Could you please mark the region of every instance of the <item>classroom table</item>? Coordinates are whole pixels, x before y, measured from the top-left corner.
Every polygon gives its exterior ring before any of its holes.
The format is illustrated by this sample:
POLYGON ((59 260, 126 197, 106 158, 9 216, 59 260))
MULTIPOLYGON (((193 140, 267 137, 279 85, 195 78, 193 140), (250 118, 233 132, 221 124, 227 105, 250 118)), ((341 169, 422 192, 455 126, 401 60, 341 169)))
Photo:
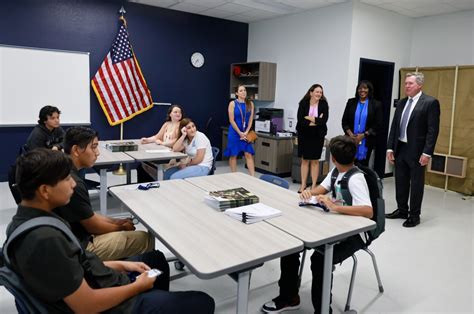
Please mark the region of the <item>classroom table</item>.
MULTIPOLYGON (((130 171, 128 165, 136 161, 133 158, 126 154, 122 152, 112 152, 105 148, 106 141, 99 141, 99 148, 100 154, 97 159, 94 165, 97 166, 105 166, 114 165, 122 163, 126 165, 127 173, 127 183, 129 183, 129 173, 130 171)), ((107 211, 107 167, 100 167, 99 173, 100 177, 100 191, 99 195, 100 203, 100 210, 101 214, 106 215, 107 211)))
POLYGON ((165 146, 152 143, 144 144, 140 144, 138 140, 125 140, 128 141, 133 141, 138 144, 138 151, 130 151, 124 152, 128 155, 133 158, 137 161, 143 162, 148 161, 152 161, 156 163, 166 163, 173 159, 180 159, 188 157, 186 154, 179 152, 174 152, 169 148, 165 146))
POLYGON ((134 215, 181 261, 198 277, 202 279, 209 279, 228 274, 238 273, 237 304, 237 313, 247 313, 248 297, 251 271, 263 263, 289 254, 301 251, 303 247, 302 241, 271 225, 263 222, 248 225, 233 219, 221 212, 212 208, 205 203, 204 199, 207 193, 203 190, 184 180, 169 180, 160 182, 161 186, 145 191, 136 189, 137 185, 119 186, 110 188, 111 193, 125 204, 134 215))
MULTIPOLYGON (((149 161, 155 161, 165 163, 172 159, 179 159, 187 157, 187 155, 179 152, 173 152, 167 147, 153 143, 145 144, 140 144, 140 140, 136 139, 128 139, 126 140, 113 140, 99 141, 100 154, 95 164, 97 166, 125 164, 127 180, 126 178, 127 185, 131 183, 130 169, 129 164, 134 162, 149 161), (138 144, 138 151, 116 152, 112 152, 106 148, 106 144, 116 143, 121 142, 133 142, 138 144)), ((107 213, 107 168, 100 168, 100 210, 101 214, 106 215, 107 213)))
POLYGON ((363 217, 344 215, 332 212, 327 213, 316 207, 298 207, 299 197, 297 193, 245 174, 237 172, 211 176, 184 179, 206 191, 220 190, 232 188, 243 187, 258 196, 261 202, 282 211, 282 215, 265 221, 265 222, 290 234, 303 241, 305 248, 313 248, 324 245, 324 267, 323 282, 322 313, 327 313, 330 303, 331 278, 332 268, 333 245, 346 238, 375 228, 375 221, 363 217))

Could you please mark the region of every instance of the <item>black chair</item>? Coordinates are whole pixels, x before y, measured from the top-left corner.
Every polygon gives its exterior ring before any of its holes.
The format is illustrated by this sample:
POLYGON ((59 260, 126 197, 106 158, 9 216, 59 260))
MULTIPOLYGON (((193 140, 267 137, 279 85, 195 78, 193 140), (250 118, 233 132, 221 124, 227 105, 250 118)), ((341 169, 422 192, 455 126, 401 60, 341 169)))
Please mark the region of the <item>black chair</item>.
POLYGON ((3 248, 0 247, 0 286, 2 286, 14 297, 15 301, 15 305, 17 309, 18 313, 22 314, 35 313, 47 313, 45 305, 39 300, 28 292, 28 290, 23 282, 23 279, 7 266, 5 265, 3 248))
POLYGON ((206 123, 204 130, 205 135, 206 134, 210 134, 208 132, 210 128, 211 123, 213 119, 214 118, 210 117, 209 118, 206 123))
POLYGON ((260 176, 260 179, 279 186, 286 189, 289 189, 289 184, 286 180, 274 175, 266 174, 264 174, 260 176))
MULTIPOLYGON (((14 164, 10 166, 10 168, 8 172, 8 186, 17 205, 21 202, 21 196, 19 191, 16 185, 16 161, 14 164)), ((18 156, 22 155, 28 151, 26 144, 25 144, 20 147, 18 156)))
POLYGON ((208 174, 209 175, 213 175, 216 169, 216 160, 219 153, 220 153, 220 149, 216 147, 213 146, 212 149, 213 161, 212 166, 208 174))

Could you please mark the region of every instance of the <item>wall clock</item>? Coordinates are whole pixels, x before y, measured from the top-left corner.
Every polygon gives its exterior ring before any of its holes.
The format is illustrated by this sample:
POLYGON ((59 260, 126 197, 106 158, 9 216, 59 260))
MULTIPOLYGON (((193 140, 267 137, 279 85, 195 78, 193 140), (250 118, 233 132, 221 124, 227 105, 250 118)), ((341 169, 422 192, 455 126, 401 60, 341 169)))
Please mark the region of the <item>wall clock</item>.
POLYGON ((190 60, 192 65, 196 68, 200 68, 204 65, 205 61, 205 59, 202 53, 198 52, 194 52, 191 56, 190 60))

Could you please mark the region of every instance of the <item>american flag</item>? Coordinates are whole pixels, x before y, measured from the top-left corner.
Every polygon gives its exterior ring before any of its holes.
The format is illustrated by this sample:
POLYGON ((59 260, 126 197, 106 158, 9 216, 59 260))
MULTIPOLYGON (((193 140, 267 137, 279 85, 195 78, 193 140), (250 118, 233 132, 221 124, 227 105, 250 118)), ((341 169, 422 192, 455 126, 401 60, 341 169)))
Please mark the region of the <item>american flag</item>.
POLYGON ((116 125, 128 120, 152 107, 152 98, 130 43, 125 20, 121 19, 122 22, 115 40, 109 52, 92 80, 92 85, 97 97, 110 125, 116 125))

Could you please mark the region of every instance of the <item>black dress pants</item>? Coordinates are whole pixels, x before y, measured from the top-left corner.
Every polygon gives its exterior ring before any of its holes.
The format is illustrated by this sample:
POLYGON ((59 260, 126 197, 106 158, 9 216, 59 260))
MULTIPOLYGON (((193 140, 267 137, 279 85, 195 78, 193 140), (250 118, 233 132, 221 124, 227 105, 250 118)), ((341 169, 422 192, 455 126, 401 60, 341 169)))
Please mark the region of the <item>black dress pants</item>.
POLYGON ((419 160, 419 155, 416 159, 410 156, 407 150, 407 145, 402 142, 398 142, 398 150, 395 159, 395 173, 396 195, 397 206, 401 213, 408 214, 412 217, 419 217, 421 213, 421 208, 424 190, 425 171, 425 167, 420 165, 419 160))
MULTIPOLYGON (((295 253, 281 258, 280 269, 281 267, 281 276, 279 281, 280 293, 280 297, 290 300, 298 294, 298 272, 300 263, 299 258, 299 253, 295 253)), ((321 304, 323 284, 324 254, 324 246, 316 247, 311 259, 312 283, 312 288, 311 293, 313 306, 315 310, 315 313, 321 313, 321 304)), ((352 255, 357 251, 365 246, 365 244, 359 234, 348 238, 333 246, 333 265, 340 263, 352 255)), ((332 275, 331 277, 331 288, 332 286, 332 275)))

